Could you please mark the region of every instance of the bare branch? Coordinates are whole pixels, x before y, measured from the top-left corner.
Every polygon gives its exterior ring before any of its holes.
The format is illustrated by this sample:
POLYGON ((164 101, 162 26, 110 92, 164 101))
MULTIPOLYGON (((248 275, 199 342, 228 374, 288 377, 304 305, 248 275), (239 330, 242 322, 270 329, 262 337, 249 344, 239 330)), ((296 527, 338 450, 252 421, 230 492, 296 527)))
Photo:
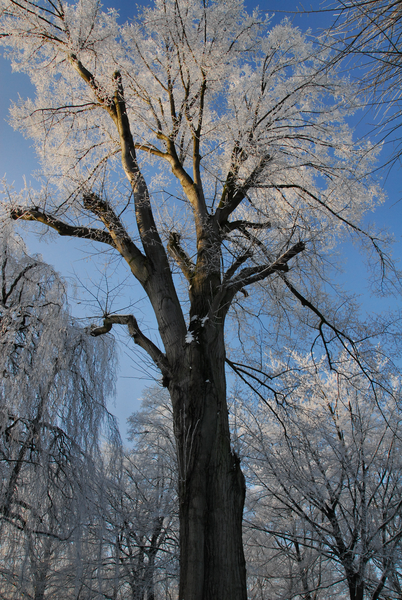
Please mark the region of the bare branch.
POLYGON ((241 265, 253 256, 253 252, 250 250, 246 250, 243 254, 236 258, 236 259, 231 266, 230 266, 225 274, 223 281, 224 283, 229 281, 230 279, 241 265))
POLYGON ((147 352, 161 372, 163 376, 170 379, 172 375, 170 366, 166 357, 154 343, 141 332, 137 321, 133 315, 109 315, 104 318, 102 327, 92 326, 90 329, 90 335, 94 336, 94 337, 108 333, 114 324, 127 325, 130 336, 133 338, 134 342, 147 352))
POLYGON ((248 191, 256 185, 259 177, 268 163, 271 161, 271 156, 268 154, 262 157, 259 163, 248 177, 245 182, 241 184, 236 181, 238 169, 228 174, 220 202, 215 215, 217 222, 222 226, 225 224, 228 218, 246 197, 248 191))
POLYGON ((107 231, 81 226, 76 226, 70 225, 36 208, 30 208, 18 207, 10 210, 10 215, 13 220, 17 220, 36 221, 44 224, 54 229, 61 236, 65 236, 83 238, 107 244, 115 248, 116 247, 112 237, 107 231))
POLYGON ((121 221, 114 211, 110 204, 92 192, 83 196, 83 207, 89 210, 99 218, 109 230, 114 246, 126 261, 133 273, 141 283, 145 282, 148 275, 148 270, 145 257, 132 240, 126 231, 121 221))
POLYGON ((255 223, 244 220, 237 220, 232 222, 226 222, 222 227, 225 232, 231 232, 237 229, 243 230, 244 228, 259 229, 267 229, 271 228, 271 222, 261 223, 255 223))
POLYGON ((194 274, 195 266, 179 242, 181 237, 179 233, 171 231, 169 236, 169 240, 167 248, 181 269, 187 280, 190 282, 194 274))
POLYGON ((298 242, 283 254, 276 260, 272 264, 246 268, 241 271, 238 276, 237 276, 229 282, 230 289, 237 291, 243 287, 257 282, 262 280, 276 272, 280 271, 285 272, 289 270, 287 263, 295 256, 305 250, 305 242, 298 242))

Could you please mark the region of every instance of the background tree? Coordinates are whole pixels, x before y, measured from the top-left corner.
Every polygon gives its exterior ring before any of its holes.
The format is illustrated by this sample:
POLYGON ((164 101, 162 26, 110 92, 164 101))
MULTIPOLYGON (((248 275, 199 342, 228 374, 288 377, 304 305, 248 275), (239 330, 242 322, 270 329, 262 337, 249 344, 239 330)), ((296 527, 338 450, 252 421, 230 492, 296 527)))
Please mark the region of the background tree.
POLYGON ((47 588, 60 591, 61 580, 66 586, 66 562, 74 562, 73 554, 67 551, 79 537, 86 521, 92 519, 93 508, 101 499, 100 469, 94 464, 100 460, 100 438, 106 435, 118 452, 119 436, 115 424, 106 407, 107 394, 113 390, 113 341, 105 338, 101 343, 94 343, 84 330, 71 318, 65 305, 65 286, 57 274, 38 257, 29 256, 23 243, 7 226, 2 230, 0 238, 1 291, 0 308, 0 361, 2 376, 0 388, 0 536, 2 547, 1 589, 3 598, 19 598, 27 592, 36 600, 43 600, 47 588))
POLYGON ((363 233, 358 224, 365 211, 373 207, 378 190, 364 179, 373 158, 369 148, 354 145, 344 117, 349 116, 348 98, 353 94, 350 84, 321 68, 326 56, 286 22, 271 29, 267 19, 247 14, 238 0, 223 3, 180 0, 158 0, 134 21, 119 28, 114 11, 102 12, 97 0, 81 0, 75 4, 45 0, 34 2, 1 0, 3 39, 14 67, 29 74, 38 96, 13 107, 13 123, 34 140, 47 182, 42 191, 7 197, 6 210, 13 219, 36 221, 61 234, 103 244, 122 256, 152 310, 159 333, 146 335, 133 314, 104 314, 103 326, 92 329, 93 336, 105 333, 116 324, 126 325, 134 342, 156 363, 172 401, 179 470, 180 566, 180 599, 246 599, 246 581, 241 529, 245 485, 238 458, 231 448, 225 384, 225 320, 231 306, 237 314, 269 318, 271 333, 282 342, 288 339, 296 322, 305 326, 303 337, 313 330, 314 344, 331 358, 329 343, 339 344, 355 357, 361 335, 349 307, 333 313, 326 281, 336 239, 347 233, 358 236, 378 252, 378 241, 363 233))
MULTIPOLYGON (((297 368, 286 376, 286 389, 290 391, 282 407, 276 407, 277 418, 270 416, 265 407, 244 406, 244 419, 239 429, 247 460, 247 471, 250 477, 250 535, 262 545, 265 534, 268 553, 278 555, 283 563, 292 563, 291 598, 344 597, 346 591, 339 582, 345 582, 350 600, 399 598, 399 569, 402 537, 401 518, 402 465, 400 459, 401 428, 400 379, 392 375, 383 361, 378 367, 383 372, 384 388, 375 393, 367 380, 350 364, 349 377, 343 377, 315 367, 310 360, 299 359, 297 368)), ((268 586, 272 565, 265 566, 259 571, 268 586)), ((260 554, 260 565, 265 562, 260 554)))
POLYGON ((116 473, 110 473, 109 503, 110 503, 108 530, 109 545, 117 548, 114 557, 119 593, 135 600, 151 600, 174 597, 177 593, 178 575, 178 516, 177 493, 177 464, 175 443, 173 431, 173 418, 167 392, 156 387, 145 391, 140 410, 129 417, 129 436, 134 445, 125 451, 121 476, 116 479, 116 473))
POLYGON ((248 493, 244 527, 245 533, 245 548, 247 564, 249 597, 254 600, 262 600, 266 598, 309 600, 330 600, 349 598, 343 576, 322 550, 322 544, 310 526, 272 496, 264 495, 261 486, 253 488, 253 483, 248 493))

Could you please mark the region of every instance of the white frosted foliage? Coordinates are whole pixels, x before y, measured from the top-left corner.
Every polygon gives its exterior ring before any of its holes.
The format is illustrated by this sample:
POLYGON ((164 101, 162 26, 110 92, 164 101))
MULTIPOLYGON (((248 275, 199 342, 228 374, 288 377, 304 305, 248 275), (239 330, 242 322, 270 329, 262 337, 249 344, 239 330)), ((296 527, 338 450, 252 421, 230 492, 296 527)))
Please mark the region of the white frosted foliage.
POLYGON ((83 327, 74 322, 67 309, 64 283, 55 271, 38 256, 30 257, 23 243, 8 226, 3 226, 0 233, 0 372, 0 519, 1 561, 5 567, 0 573, 0 585, 7 598, 18 598, 40 590, 45 584, 59 598, 63 587, 71 584, 71 573, 77 569, 84 530, 97 516, 95 506, 102 506, 104 479, 100 454, 102 440, 108 439, 115 454, 119 444, 119 434, 106 406, 108 397, 113 391, 114 361, 113 346, 110 339, 94 340, 83 327))

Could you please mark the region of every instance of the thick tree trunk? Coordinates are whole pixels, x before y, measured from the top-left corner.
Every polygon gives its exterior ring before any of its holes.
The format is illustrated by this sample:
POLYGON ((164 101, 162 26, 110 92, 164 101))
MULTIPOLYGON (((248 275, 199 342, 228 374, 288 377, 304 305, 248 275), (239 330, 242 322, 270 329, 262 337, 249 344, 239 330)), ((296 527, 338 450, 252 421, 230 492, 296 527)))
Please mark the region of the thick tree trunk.
POLYGON ((180 585, 179 600, 246 600, 246 575, 242 541, 242 517, 245 495, 245 483, 238 458, 231 449, 226 393, 225 370, 225 354, 222 325, 194 319, 193 338, 186 346, 184 354, 185 358, 177 368, 175 377, 170 386, 174 410, 175 430, 178 445, 180 520, 180 585))
POLYGON ((50 566, 51 554, 51 549, 52 543, 50 537, 44 540, 44 549, 42 557, 41 557, 36 560, 33 555, 34 551, 32 548, 31 566, 33 573, 33 586, 34 594, 33 596, 34 600, 44 600, 48 581, 48 575, 50 566))
POLYGON ((364 591, 365 587, 363 579, 359 573, 355 573, 348 577, 348 583, 350 598, 350 600, 364 600, 364 591))

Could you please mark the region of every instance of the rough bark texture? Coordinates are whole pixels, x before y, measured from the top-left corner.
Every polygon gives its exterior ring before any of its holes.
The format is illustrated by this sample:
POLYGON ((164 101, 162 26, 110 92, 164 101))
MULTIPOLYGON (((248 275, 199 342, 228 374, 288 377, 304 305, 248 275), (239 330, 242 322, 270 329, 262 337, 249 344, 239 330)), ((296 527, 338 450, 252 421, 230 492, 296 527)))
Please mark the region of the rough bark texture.
POLYGON ((364 590, 365 586, 359 573, 357 573, 352 576, 348 577, 348 583, 350 598, 350 600, 364 600, 364 590))
POLYGON ((242 517, 245 494, 245 483, 238 458, 231 450, 225 384, 223 326, 212 322, 193 331, 194 339, 185 349, 185 360, 180 370, 179 383, 172 382, 170 389, 174 407, 176 436, 178 443, 180 515, 180 566, 181 572, 179 597, 187 600, 246 599, 246 575, 242 541, 242 517))

